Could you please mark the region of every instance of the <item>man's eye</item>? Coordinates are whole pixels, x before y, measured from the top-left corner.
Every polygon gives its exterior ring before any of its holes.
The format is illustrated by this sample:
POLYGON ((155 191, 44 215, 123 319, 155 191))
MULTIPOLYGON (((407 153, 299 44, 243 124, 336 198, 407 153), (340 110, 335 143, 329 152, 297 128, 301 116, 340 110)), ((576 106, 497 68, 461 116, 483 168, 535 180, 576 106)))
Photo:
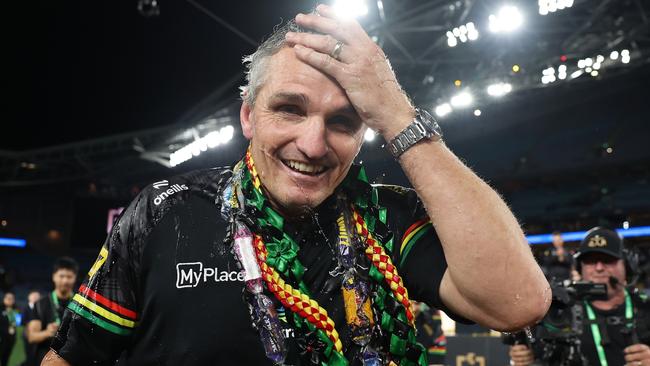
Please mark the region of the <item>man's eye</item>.
POLYGON ((301 115, 302 111, 298 106, 294 105, 281 105, 276 108, 276 110, 283 113, 301 115))
POLYGON ((328 123, 335 129, 346 132, 354 132, 360 127, 360 123, 346 116, 340 115, 341 116, 336 116, 329 119, 328 123))

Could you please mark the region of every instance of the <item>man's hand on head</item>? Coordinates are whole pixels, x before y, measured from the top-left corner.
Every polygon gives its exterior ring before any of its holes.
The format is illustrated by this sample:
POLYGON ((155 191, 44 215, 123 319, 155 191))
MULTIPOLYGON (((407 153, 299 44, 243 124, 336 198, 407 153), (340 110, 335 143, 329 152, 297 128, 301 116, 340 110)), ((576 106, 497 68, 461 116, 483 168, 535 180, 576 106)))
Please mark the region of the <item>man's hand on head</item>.
POLYGON ((387 58, 381 49, 369 36, 357 21, 338 19, 332 8, 323 4, 317 7, 318 14, 300 14, 296 16, 296 24, 324 34, 297 33, 289 32, 286 37, 288 42, 294 45, 294 49, 298 58, 335 79, 345 91, 352 104, 362 120, 367 126, 380 133, 388 140, 398 134, 411 122, 415 115, 414 108, 399 84, 387 58), (341 49, 336 59, 332 52, 337 48, 341 49), (338 48, 337 42, 342 42, 338 48))
POLYGON ((650 346, 643 344, 634 344, 624 349, 625 356, 626 366, 650 366, 650 346))

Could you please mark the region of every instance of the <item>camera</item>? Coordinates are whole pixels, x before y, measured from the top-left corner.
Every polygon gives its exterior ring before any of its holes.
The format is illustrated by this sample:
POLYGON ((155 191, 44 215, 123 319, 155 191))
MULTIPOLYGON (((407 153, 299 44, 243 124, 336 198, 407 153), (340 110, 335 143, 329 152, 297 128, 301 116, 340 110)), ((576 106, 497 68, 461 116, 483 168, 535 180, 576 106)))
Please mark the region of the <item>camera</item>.
POLYGON ((571 366, 587 366, 587 360, 581 355, 580 346, 580 340, 583 330, 583 318, 584 312, 583 301, 607 300, 607 285, 576 281, 564 281, 562 282, 551 282, 552 302, 549 311, 536 328, 534 335, 529 331, 527 335, 525 331, 502 335, 502 343, 510 345, 525 344, 536 351, 541 361, 548 365, 571 366))
POLYGON ((552 296, 552 303, 548 312, 541 322, 541 331, 538 336, 541 340, 552 338, 567 338, 578 337, 582 334, 583 326, 583 301, 607 300, 607 288, 605 284, 597 284, 589 282, 572 281, 551 282, 552 296))

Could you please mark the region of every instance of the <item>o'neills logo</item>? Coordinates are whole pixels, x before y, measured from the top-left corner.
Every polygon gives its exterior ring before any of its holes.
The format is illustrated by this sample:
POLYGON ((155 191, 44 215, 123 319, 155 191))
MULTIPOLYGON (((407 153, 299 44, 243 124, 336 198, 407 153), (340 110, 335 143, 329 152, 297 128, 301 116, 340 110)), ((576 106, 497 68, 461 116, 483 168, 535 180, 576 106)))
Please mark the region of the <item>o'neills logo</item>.
POLYGON ((213 282, 232 282, 236 281, 243 282, 245 278, 245 274, 244 271, 224 271, 220 270, 216 267, 213 268, 209 267, 204 268, 202 262, 192 262, 188 263, 180 263, 176 264, 177 274, 176 288, 182 288, 197 287, 200 283, 213 282))
POLYGON ((189 190, 189 188, 184 184, 180 185, 178 184, 174 184, 156 197, 154 200, 154 204, 156 205, 160 205, 165 199, 174 194, 185 190, 189 190))

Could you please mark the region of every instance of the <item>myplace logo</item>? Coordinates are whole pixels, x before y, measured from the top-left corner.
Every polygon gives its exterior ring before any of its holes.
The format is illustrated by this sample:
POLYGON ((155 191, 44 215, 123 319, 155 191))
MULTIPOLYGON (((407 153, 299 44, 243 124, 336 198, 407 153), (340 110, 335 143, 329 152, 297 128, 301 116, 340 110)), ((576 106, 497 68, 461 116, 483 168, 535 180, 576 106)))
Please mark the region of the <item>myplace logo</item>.
POLYGON ((165 199, 174 194, 181 191, 188 190, 190 189, 184 184, 174 184, 171 186, 169 186, 169 182, 167 180, 163 180, 158 182, 153 183, 152 186, 156 189, 160 189, 165 187, 169 187, 161 193, 155 197, 154 202, 155 205, 160 205, 165 199))
POLYGON ((197 287, 200 283, 215 282, 232 282, 236 281, 243 282, 245 277, 244 271, 222 271, 215 267, 204 267, 203 262, 190 262, 188 263, 178 263, 176 266, 177 277, 176 284, 177 289, 184 288, 197 287))

